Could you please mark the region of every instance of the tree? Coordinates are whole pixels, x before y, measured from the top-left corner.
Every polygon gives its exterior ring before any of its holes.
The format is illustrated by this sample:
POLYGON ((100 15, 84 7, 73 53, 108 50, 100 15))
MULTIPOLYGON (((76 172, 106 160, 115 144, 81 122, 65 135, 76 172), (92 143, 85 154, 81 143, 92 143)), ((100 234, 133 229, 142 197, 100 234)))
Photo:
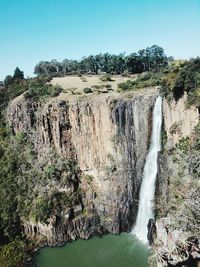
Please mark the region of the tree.
POLYGON ((111 73, 115 73, 119 74, 123 73, 125 69, 125 65, 124 54, 119 54, 121 55, 112 55, 111 58, 110 66, 111 68, 111 73))
POLYGON ((148 66, 148 64, 146 56, 146 50, 144 49, 140 50, 139 49, 138 54, 140 59, 142 63, 143 69, 143 71, 149 71, 148 66))
POLYGON ((153 46, 149 48, 150 52, 150 67, 154 70, 158 71, 163 67, 165 67, 168 63, 167 57, 164 52, 164 50, 163 48, 156 45, 153 45, 153 46))
POLYGON ((17 66, 14 72, 13 78, 16 79, 24 79, 24 75, 23 71, 21 71, 17 66))
POLYGON ((13 83, 13 77, 11 75, 7 75, 4 80, 4 84, 7 86, 13 83))
POLYGON ((101 57, 101 71, 103 72, 110 73, 110 68, 109 64, 111 59, 111 55, 108 53, 104 53, 101 57))
POLYGON ((168 64, 167 56, 165 55, 164 50, 163 48, 156 45, 154 45, 150 47, 145 48, 147 49, 138 50, 138 54, 142 63, 145 72, 146 71, 150 71, 152 70, 159 71, 160 69, 168 64))
POLYGON ((133 73, 141 73, 143 71, 143 67, 141 58, 135 53, 133 53, 129 55, 126 59, 126 65, 128 72, 133 73))
POLYGON ((37 64, 35 68, 34 73, 38 75, 45 75, 53 77, 58 76, 62 76, 68 74, 85 74, 83 73, 92 74, 98 74, 100 70, 100 72, 115 74, 121 74, 125 71, 132 73, 140 73, 144 71, 158 71, 162 68, 168 64, 168 59, 164 53, 164 49, 156 45, 154 45, 138 51, 138 53, 133 53, 127 56, 123 53, 117 55, 115 54, 104 53, 104 54, 91 55, 84 57, 80 60, 73 60, 65 59, 61 62, 59 62, 55 59, 51 61, 42 61, 37 64))
POLYGON ((180 99, 186 90, 187 93, 195 93, 199 86, 199 81, 200 65, 200 61, 197 57, 197 59, 193 59, 186 63, 179 72, 172 86, 173 95, 176 100, 180 99))
POLYGON ((41 61, 35 66, 34 70, 35 71, 33 72, 39 76, 44 74, 48 74, 46 72, 46 70, 45 66, 47 62, 43 61, 41 61))
POLYGON ((88 73, 93 73, 98 74, 99 67, 98 62, 96 57, 92 55, 91 55, 88 57, 84 58, 85 63, 86 67, 88 73))

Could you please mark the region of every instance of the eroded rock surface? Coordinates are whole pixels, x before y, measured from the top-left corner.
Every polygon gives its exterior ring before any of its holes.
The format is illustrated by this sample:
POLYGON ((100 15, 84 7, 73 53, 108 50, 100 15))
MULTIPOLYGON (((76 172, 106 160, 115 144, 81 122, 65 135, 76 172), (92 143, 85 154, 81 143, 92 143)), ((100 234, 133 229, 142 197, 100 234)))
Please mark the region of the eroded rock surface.
MULTIPOLYGON (((54 157, 46 152, 53 149, 61 160, 73 160, 80 170, 79 177, 76 183, 66 185, 57 181, 53 186, 60 192, 70 191, 75 193, 80 192, 77 204, 80 208, 71 207, 67 210, 64 206, 62 212, 51 217, 47 224, 26 219, 23 219, 24 231, 29 238, 40 240, 45 244, 60 244, 64 241, 80 237, 87 238, 93 234, 108 231, 114 233, 130 230, 136 217, 139 189, 142 177, 142 171, 151 133, 151 113, 158 93, 156 89, 149 89, 140 92, 122 95, 118 94, 95 95, 84 97, 67 97, 63 94, 57 98, 53 98, 44 105, 38 104, 32 100, 27 100, 22 96, 15 99, 11 104, 8 110, 8 121, 14 135, 23 132, 27 134, 28 138, 33 144, 39 161, 46 157, 48 162, 52 162, 54 157)), ((50 182, 43 186, 43 191, 51 189, 50 182)))
POLYGON ((166 146, 167 148, 171 148, 177 144, 180 139, 184 137, 188 137, 192 138, 194 134, 194 130, 196 125, 198 124, 199 118, 199 114, 198 110, 199 109, 194 106, 188 107, 187 109, 186 104, 187 96, 186 92, 183 97, 178 100, 179 101, 171 100, 170 102, 166 99, 164 99, 163 104, 163 105, 164 127, 167 134, 167 142, 166 146))
POLYGON ((195 129, 199 122, 199 117, 198 108, 192 106, 188 109, 186 105, 187 97, 186 93, 177 103, 173 100, 169 102, 164 98, 163 105, 164 129, 167 139, 158 158, 158 176, 156 192, 156 214, 157 220, 156 224, 157 232, 157 237, 154 241, 154 250, 157 257, 155 261, 158 266, 197 266, 200 248, 199 243, 198 223, 199 221, 199 198, 198 194, 199 182, 198 161, 199 157, 198 142, 198 137, 195 129), (196 244, 190 241, 194 236, 197 238, 196 244))

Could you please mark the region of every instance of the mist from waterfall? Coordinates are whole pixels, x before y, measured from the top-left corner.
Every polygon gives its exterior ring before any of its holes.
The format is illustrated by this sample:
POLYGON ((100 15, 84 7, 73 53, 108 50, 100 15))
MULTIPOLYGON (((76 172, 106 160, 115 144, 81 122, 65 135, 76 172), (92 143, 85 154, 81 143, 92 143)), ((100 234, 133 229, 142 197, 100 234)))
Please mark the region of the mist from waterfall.
POLYGON ((153 112, 153 125, 151 137, 151 141, 149 151, 146 160, 143 173, 143 178, 141 187, 140 192, 138 213, 135 226, 131 232, 136 235, 138 239, 139 239, 145 243, 148 243, 147 235, 148 233, 147 225, 149 220, 154 218, 153 210, 154 202, 155 187, 157 172, 157 159, 158 151, 160 151, 161 145, 161 135, 162 113, 162 99, 159 95, 156 100, 153 112))

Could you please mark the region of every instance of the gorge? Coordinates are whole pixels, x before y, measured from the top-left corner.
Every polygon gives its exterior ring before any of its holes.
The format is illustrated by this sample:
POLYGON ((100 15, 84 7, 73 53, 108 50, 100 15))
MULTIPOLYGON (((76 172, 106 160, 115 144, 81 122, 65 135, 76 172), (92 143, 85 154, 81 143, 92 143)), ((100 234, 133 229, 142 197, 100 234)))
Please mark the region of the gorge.
POLYGON ((135 239, 130 235, 121 235, 120 237, 108 236, 104 237, 100 240, 93 238, 84 245, 80 241, 76 241, 76 244, 70 246, 68 245, 61 255, 56 249, 54 252, 50 249, 42 250, 37 258, 38 267, 43 266, 74 266, 102 266, 125 266, 127 267, 132 266, 143 267, 148 266, 147 261, 147 255, 148 247, 145 245, 148 243, 147 236, 147 226, 149 219, 153 219, 153 207, 155 188, 155 181, 157 173, 157 154, 160 149, 161 123, 162 121, 162 98, 158 96, 153 109, 153 124, 150 143, 151 142, 147 156, 143 173, 142 186, 141 185, 140 196, 139 209, 136 222, 136 225, 132 231, 138 238, 144 242, 144 245, 135 239), (79 257, 76 257, 77 251, 81 252, 79 257), (87 251, 90 251, 90 256, 87 255, 87 251), (93 248, 89 247, 90 243, 93 248))
POLYGON ((200 0, 182 1, 137 0, 109 1, 75 0, 28 0, 0 0, 0 57, 1 61, 0 68, 0 267, 200 267, 200 45, 199 27, 200 23, 200 0))
MULTIPOLYGON (((91 76, 91 81, 99 81, 92 90, 82 91, 81 87, 76 90, 59 89, 50 82, 37 80, 33 91, 31 82, 29 89, 16 97, 10 102, 6 111, 6 121, 9 131, 8 137, 1 131, 1 150, 4 156, 0 166, 9 166, 1 169, 5 178, 1 197, 2 207, 7 208, 9 194, 13 192, 11 204, 16 208, 16 213, 9 213, 10 217, 2 216, 7 233, 20 232, 32 247, 31 251, 46 246, 61 246, 67 243, 62 250, 64 254, 59 256, 63 259, 69 248, 68 260, 75 265, 76 253, 83 245, 92 251, 89 265, 95 264, 101 266, 105 263, 94 262, 99 251, 114 256, 106 258, 110 266, 123 263, 123 254, 127 261, 127 267, 140 262, 142 267, 147 265, 147 256, 151 265, 164 266, 183 263, 187 261, 198 261, 199 256, 198 241, 198 191, 193 188, 199 188, 199 110, 197 104, 188 104, 192 97, 186 92, 176 100, 165 86, 158 85, 143 87, 143 80, 154 79, 156 74, 143 74, 139 77, 129 76, 133 80, 113 75, 109 85, 97 76, 91 76), (109 234, 118 234, 131 231, 135 224, 133 232, 147 244, 147 226, 149 219, 154 231, 148 234, 153 253, 148 254, 148 249, 131 234, 122 234, 116 237, 109 234), (128 86, 134 86, 142 83, 141 88, 123 90, 128 86), (86 244, 79 240, 71 244, 68 242, 77 239, 90 239, 86 244), (115 82, 124 79, 122 84, 116 87, 115 82), (145 254, 144 262, 140 261, 141 253, 145 254), (53 89, 53 94, 42 95, 53 89), (15 191, 7 192, 14 187, 15 191), (6 222, 9 218, 12 224, 6 222), (105 235, 103 238, 94 237, 105 235), (70 255, 74 255, 73 260, 70 255)), ((36 259, 39 266, 54 264, 50 254, 59 257, 58 249, 44 248, 36 259), (50 262, 45 260, 45 255, 49 255, 50 262)), ((83 84, 92 84, 89 76, 68 76, 83 84)), ((56 82, 67 80, 68 77, 56 78, 56 82)), ((86 255, 80 254, 80 259, 86 255)), ((2 214, 7 212, 4 208, 2 214)))

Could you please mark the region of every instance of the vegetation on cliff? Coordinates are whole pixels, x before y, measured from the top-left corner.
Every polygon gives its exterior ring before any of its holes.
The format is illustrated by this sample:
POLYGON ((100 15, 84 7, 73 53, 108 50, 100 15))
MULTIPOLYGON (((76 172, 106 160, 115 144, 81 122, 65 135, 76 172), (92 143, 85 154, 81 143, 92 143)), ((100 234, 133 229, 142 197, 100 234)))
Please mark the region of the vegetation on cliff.
POLYGON ((64 192, 59 192, 56 190, 56 183, 70 186, 70 184, 78 184, 78 169, 75 162, 71 161, 63 160, 62 165, 59 160, 59 156, 55 155, 53 151, 49 152, 48 156, 56 159, 49 165, 45 160, 38 162, 36 154, 31 143, 27 140, 25 134, 19 133, 13 137, 12 135, 0 136, 0 150, 1 154, 0 161, 1 174, 3 178, 0 183, 0 188, 1 192, 0 199, 1 204, 0 209, 0 230, 5 239, 12 240, 17 236, 21 236, 21 225, 20 220, 23 218, 27 218, 31 217, 35 221, 39 221, 47 223, 52 214, 63 212, 61 207, 70 208, 78 202, 79 204, 79 195, 75 192, 68 193, 64 192), (47 188, 47 185, 54 180, 55 188, 47 188), (62 173, 64 170, 65 174, 62 173))
POLYGON ((24 200, 25 193, 24 192, 29 184, 25 177, 22 178, 27 182, 19 184, 19 178, 21 178, 22 172, 22 168, 30 169, 30 166, 26 166, 26 160, 21 157, 22 150, 22 146, 19 144, 14 144, 11 139, 10 134, 5 128, 1 128, 0 137, 0 166, 1 170, 0 191, 1 191, 0 198, 1 205, 0 206, 0 237, 1 235, 0 244, 0 265, 5 267, 9 266, 11 267, 16 266, 24 260, 26 259, 27 255, 25 251, 28 250, 28 247, 21 232, 20 215, 25 209, 24 200))
MULTIPOLYGON (((76 162, 64 160, 61 161, 57 155, 52 151, 47 154, 53 160, 49 164, 47 159, 42 161, 38 160, 31 143, 27 140, 26 135, 20 133, 14 136, 1 127, 0 140, 0 167, 1 171, 0 190, 1 191, 0 198, 0 233, 1 237, 0 250, 0 257, 2 261, 5 261, 3 266, 17 266, 17 259, 20 262, 25 259, 28 255, 25 251, 30 250, 30 246, 25 240, 22 229, 22 220, 30 220, 34 222, 40 222, 48 224, 52 214, 59 216, 72 210, 75 206, 80 204, 81 197, 80 192, 71 188, 77 188, 78 182, 78 176, 79 170, 76 166, 76 162), (59 192, 57 188, 63 185, 72 189, 68 192, 59 192), (48 185, 54 182, 54 187, 48 188, 48 185)), ((72 212, 70 216, 74 216, 72 212)))
POLYGON ((23 241, 19 240, 15 240, 10 243, 3 246, 0 246, 0 266, 3 267, 13 267, 18 266, 27 259, 28 254, 26 253, 27 249, 27 244, 23 241))
POLYGON ((191 59, 188 61, 179 62, 177 61, 168 62, 170 63, 158 72, 152 71, 140 76, 134 81, 129 80, 123 83, 119 84, 119 91, 138 90, 136 89, 154 86, 160 86, 160 91, 162 95, 166 97, 169 101, 175 99, 177 102, 186 92, 188 96, 186 105, 188 106, 194 105, 198 107, 200 106, 200 57, 195 59, 191 59))
POLYGON ((73 162, 64 161, 60 166, 58 157, 55 157, 55 161, 49 164, 44 160, 38 167, 37 156, 33 148, 33 144, 28 140, 25 133, 12 134, 12 130, 7 127, 6 116, 6 109, 9 102, 20 94, 25 93, 25 97, 37 101, 44 100, 44 97, 55 96, 55 91, 60 89, 51 85, 46 85, 47 80, 45 77, 29 79, 24 79, 20 70, 16 70, 13 76, 6 78, 4 83, 1 88, 0 93, 1 100, 0 111, 0 167, 1 171, 0 182, 0 237, 0 252, 1 266, 18 266, 18 264, 27 258, 28 254, 26 253, 31 247, 24 238, 21 225, 22 219, 31 218, 35 221, 47 222, 52 214, 61 212, 63 206, 69 208, 79 203, 79 195, 71 193, 67 194, 63 192, 57 192, 56 189, 50 190, 44 189, 48 183, 48 179, 57 181, 61 184, 74 184, 78 182, 77 177, 78 169, 75 170, 76 164, 73 162), (65 171, 65 175, 61 174, 63 168, 65 171))

